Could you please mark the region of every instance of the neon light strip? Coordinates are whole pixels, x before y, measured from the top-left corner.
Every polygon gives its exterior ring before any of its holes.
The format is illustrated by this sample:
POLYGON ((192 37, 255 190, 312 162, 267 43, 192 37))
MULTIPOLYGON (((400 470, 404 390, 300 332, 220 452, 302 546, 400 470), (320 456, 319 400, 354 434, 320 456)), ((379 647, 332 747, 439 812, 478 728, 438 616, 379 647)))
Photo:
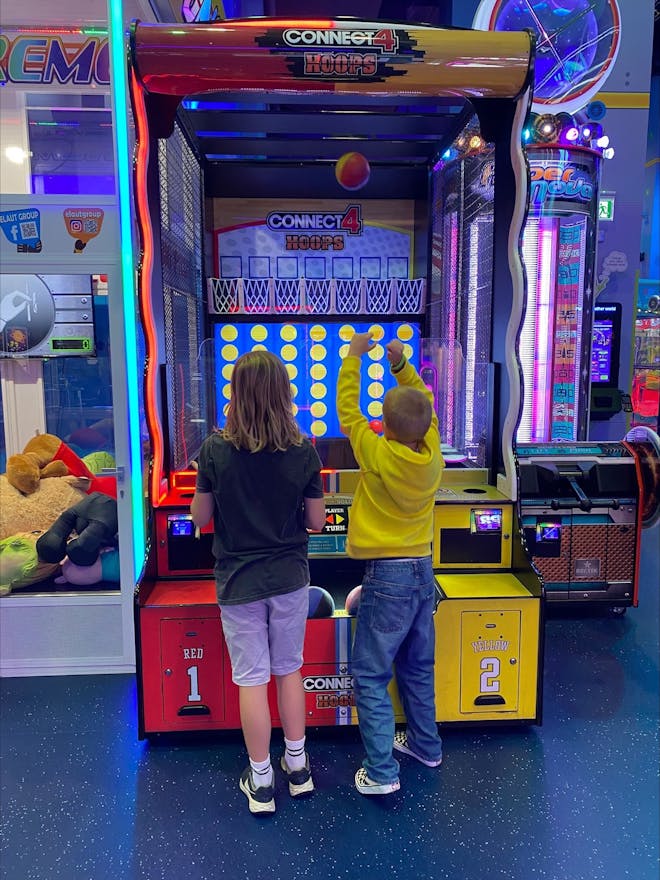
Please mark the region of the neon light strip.
POLYGON ((476 376, 476 333, 479 287, 479 232, 478 219, 471 223, 469 230, 469 274, 467 308, 466 348, 465 355, 465 423, 464 446, 471 445, 479 440, 475 436, 475 422, 474 411, 476 376))
POLYGON ((528 442, 534 438, 534 426, 536 422, 536 403, 538 392, 534 375, 534 326, 537 310, 537 292, 539 276, 539 220, 529 217, 524 228, 522 243, 523 261, 525 266, 527 281, 527 297, 524 321, 519 341, 519 357, 523 373, 524 390, 521 417, 518 425, 516 437, 518 442, 528 442))
POLYGON ((552 365, 552 342, 554 322, 554 289, 556 254, 556 233, 554 221, 549 223, 541 221, 539 225, 539 241, 535 352, 534 368, 533 401, 534 414, 532 440, 547 441, 551 438, 549 429, 552 365))
POLYGON ((146 552, 145 513, 143 505, 142 462, 139 421, 137 336, 135 320, 133 251, 132 243, 130 183, 127 158, 130 154, 126 108, 128 106, 123 18, 123 3, 118 0, 114 0, 108 4, 109 16, 109 40, 111 59, 111 86, 114 110, 114 127, 117 162, 121 256, 126 374, 126 388, 128 408, 129 460, 130 497, 132 514, 134 575, 137 580, 142 570, 146 552))
POLYGON ((161 498, 161 477, 163 469, 164 445, 162 428, 158 415, 158 405, 157 388, 158 342, 152 305, 152 276, 154 260, 154 241, 147 189, 147 171, 150 159, 150 145, 144 93, 133 70, 131 76, 131 90, 135 118, 137 149, 135 164, 135 195, 136 209, 141 235, 142 257, 138 293, 146 345, 147 366, 144 379, 145 395, 144 407, 152 448, 153 459, 150 477, 149 495, 152 505, 158 506, 161 498))
MULTIPOLYGON (((446 428, 447 436, 445 442, 451 445, 455 445, 456 432, 455 421, 455 393, 459 383, 455 374, 458 366, 455 356, 454 340, 456 340, 458 269, 457 263, 458 255, 458 223, 457 216, 454 211, 450 216, 449 221, 450 226, 449 237, 450 250, 448 264, 449 274, 449 313, 447 334, 448 348, 448 380, 446 392, 446 413, 447 423, 446 428)), ((459 382, 462 386, 462 375, 459 382)))

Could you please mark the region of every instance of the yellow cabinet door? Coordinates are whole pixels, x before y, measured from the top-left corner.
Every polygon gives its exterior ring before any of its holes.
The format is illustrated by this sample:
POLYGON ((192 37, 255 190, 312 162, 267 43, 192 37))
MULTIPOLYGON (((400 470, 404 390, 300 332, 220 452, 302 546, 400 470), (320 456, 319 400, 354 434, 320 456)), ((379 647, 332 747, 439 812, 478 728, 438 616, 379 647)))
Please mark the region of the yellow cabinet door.
POLYGON ((520 684, 519 680, 521 612, 517 610, 498 611, 463 611, 461 616, 460 711, 465 714, 502 712, 509 713, 518 711, 520 684))

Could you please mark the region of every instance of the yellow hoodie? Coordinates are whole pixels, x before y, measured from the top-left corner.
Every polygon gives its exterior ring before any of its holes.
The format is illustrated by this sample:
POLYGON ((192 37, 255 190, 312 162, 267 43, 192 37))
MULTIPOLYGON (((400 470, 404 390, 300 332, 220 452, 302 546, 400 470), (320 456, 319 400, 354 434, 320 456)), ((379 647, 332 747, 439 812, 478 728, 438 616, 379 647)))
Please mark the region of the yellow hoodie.
MULTIPOLYGON (((416 452, 398 441, 376 435, 359 408, 361 358, 347 354, 340 367, 337 389, 337 409, 342 430, 348 436, 360 470, 360 476, 349 515, 347 550, 349 557, 363 559, 428 556, 431 552, 434 500, 444 466, 440 445, 437 417, 434 410, 430 427, 420 444, 420 451, 416 452)), ((407 362, 395 376, 399 384, 412 386, 424 392, 433 404, 433 397, 422 381, 413 365, 407 362)))

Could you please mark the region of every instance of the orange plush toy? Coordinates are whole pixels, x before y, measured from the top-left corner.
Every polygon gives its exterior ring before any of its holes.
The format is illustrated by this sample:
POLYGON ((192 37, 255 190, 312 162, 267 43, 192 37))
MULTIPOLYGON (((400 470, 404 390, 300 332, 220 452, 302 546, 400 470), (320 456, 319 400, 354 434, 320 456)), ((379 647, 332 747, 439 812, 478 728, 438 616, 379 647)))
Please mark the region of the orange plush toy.
POLYGON ((101 492, 116 499, 117 494, 115 477, 94 475, 81 459, 62 441, 53 434, 38 434, 27 443, 22 453, 10 456, 7 462, 6 475, 8 482, 25 495, 33 494, 37 489, 42 479, 69 475, 79 477, 90 484, 85 489, 86 493, 101 492))

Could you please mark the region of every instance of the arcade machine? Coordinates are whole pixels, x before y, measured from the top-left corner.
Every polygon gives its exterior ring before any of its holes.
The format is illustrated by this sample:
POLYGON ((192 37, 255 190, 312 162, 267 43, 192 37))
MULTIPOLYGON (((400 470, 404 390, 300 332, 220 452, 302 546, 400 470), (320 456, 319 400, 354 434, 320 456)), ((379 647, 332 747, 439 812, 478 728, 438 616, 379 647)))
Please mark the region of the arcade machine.
MULTIPOLYGON (((146 567, 135 593, 140 737, 166 732, 238 728, 240 715, 215 599, 209 531, 196 537, 189 511, 196 476, 190 466, 205 432, 222 422, 232 364, 243 351, 265 345, 287 363, 297 417, 316 442, 324 460, 327 524, 322 533, 310 536, 310 558, 325 587, 336 584, 346 563, 345 536, 357 471, 340 453, 344 447, 334 413, 334 378, 352 333, 370 328, 378 341, 396 334, 437 394, 453 467, 448 469, 436 503, 432 554, 438 588, 436 682, 439 723, 540 723, 543 643, 542 585, 524 550, 516 504, 517 476, 513 444, 520 399, 515 341, 522 321, 525 285, 517 245, 529 188, 520 136, 528 107, 531 46, 529 34, 492 34, 377 22, 252 19, 173 28, 133 23, 130 47, 130 81, 136 129, 135 193, 142 248, 138 292, 145 358, 144 406, 151 456, 149 482, 152 540, 146 567), (188 183, 203 193, 203 163, 176 113, 181 100, 200 102, 206 94, 230 92, 232 101, 254 101, 254 91, 340 108, 393 106, 438 99, 439 113, 447 112, 445 145, 477 135, 492 164, 475 225, 466 223, 465 190, 458 181, 453 194, 436 185, 431 204, 401 205, 398 222, 382 222, 354 192, 348 203, 275 204, 264 191, 261 206, 244 197, 237 206, 205 195, 205 211, 185 197, 188 183), (458 380, 445 369, 474 333, 474 313, 465 313, 460 280, 443 280, 438 273, 446 234, 459 247, 483 237, 478 283, 481 307, 501 322, 496 333, 479 320, 484 336, 479 377, 464 394, 472 363, 458 380), (211 272, 194 244, 213 238, 211 272), (445 338, 442 316, 456 308, 454 338, 445 338), (441 303, 443 286, 450 285, 457 303, 441 303), (213 219, 210 235, 198 228, 203 214, 213 219), (206 273, 207 303, 199 289, 206 273)), ((351 642, 354 619, 342 604, 354 581, 331 593, 325 616, 309 618, 302 671, 310 725, 357 724, 351 677, 351 642)), ((389 379, 382 344, 373 351, 362 403, 377 424, 389 379)))
POLYGON ((548 116, 534 118, 529 130, 548 142, 529 142, 526 147, 531 177, 529 213, 523 236, 523 252, 527 278, 527 309, 520 340, 520 354, 524 380, 523 410, 517 433, 518 442, 583 441, 587 435, 589 408, 589 372, 583 368, 591 359, 594 278, 599 174, 601 151, 592 146, 592 124, 580 127, 569 117, 562 130, 561 117, 548 116))

